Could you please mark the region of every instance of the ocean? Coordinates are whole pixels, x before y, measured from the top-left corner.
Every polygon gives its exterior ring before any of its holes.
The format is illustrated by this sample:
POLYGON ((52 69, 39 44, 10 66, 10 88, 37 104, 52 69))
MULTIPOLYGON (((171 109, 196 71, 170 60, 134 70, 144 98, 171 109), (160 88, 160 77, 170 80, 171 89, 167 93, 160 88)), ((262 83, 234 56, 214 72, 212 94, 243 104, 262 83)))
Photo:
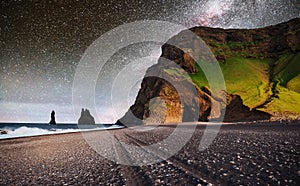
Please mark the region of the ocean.
POLYGON ((105 130, 122 128, 122 126, 120 126, 112 124, 104 124, 88 125, 66 124, 60 124, 52 125, 45 123, 0 123, 0 130, 8 131, 7 132, 7 134, 2 134, 0 135, 0 139, 16 138, 21 137, 37 136, 51 134, 58 134, 74 132, 86 131, 101 130, 105 130))

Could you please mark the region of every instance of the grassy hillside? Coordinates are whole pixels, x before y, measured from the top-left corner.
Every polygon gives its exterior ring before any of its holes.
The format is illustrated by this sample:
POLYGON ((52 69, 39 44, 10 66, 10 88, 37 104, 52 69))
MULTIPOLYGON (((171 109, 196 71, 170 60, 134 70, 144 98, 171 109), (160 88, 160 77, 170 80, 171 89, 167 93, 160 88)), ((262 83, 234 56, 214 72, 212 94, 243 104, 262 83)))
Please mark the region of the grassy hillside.
POLYGON ((300 74, 298 75, 292 79, 287 83, 287 88, 294 91, 298 93, 300 93, 300 74))
MULTIPOLYGON (((215 29, 203 27, 190 29, 205 41, 212 51, 218 61, 223 72, 227 88, 227 92, 240 95, 243 100, 244 104, 250 107, 266 111, 271 113, 276 112, 284 113, 284 115, 296 113, 296 115, 300 115, 300 26, 300 20, 299 18, 283 23, 263 28, 257 29, 215 29)), ((198 87, 208 86, 205 75, 197 65, 198 73, 189 74, 198 87)))
POLYGON ((281 85, 285 87, 290 83, 290 81, 296 78, 294 81, 293 80, 289 86, 289 89, 293 90, 297 92, 298 87, 299 89, 300 82, 298 81, 297 83, 297 78, 295 77, 299 76, 300 72, 300 53, 294 54, 287 53, 287 54, 282 55, 279 60, 275 62, 274 66, 274 70, 273 79, 274 81, 278 80, 280 84, 281 85))
MULTIPOLYGON (((240 95, 247 106, 270 112, 300 113, 300 109, 299 105, 300 101, 300 70, 299 66, 300 60, 300 53, 295 54, 287 53, 280 56, 279 60, 269 59, 262 59, 248 58, 237 55, 228 59, 224 62, 219 63, 223 73, 226 82, 227 92, 240 95)), ((202 70, 197 65, 198 73, 190 74, 190 75, 195 84, 200 88, 204 86, 208 86, 208 83, 202 70)))
POLYGON ((277 85, 276 88, 277 93, 278 91, 276 98, 272 99, 271 102, 265 105, 265 109, 264 107, 263 110, 274 112, 284 112, 288 114, 297 113, 299 114, 300 112, 300 105, 299 107, 300 99, 300 94, 287 88, 277 85))
POLYGON ((299 107, 300 99, 300 71, 300 52, 295 54, 287 53, 281 56, 273 65, 274 69, 273 70, 272 78, 271 80, 274 85, 273 91, 274 93, 273 99, 269 103, 265 105, 265 109, 270 111, 279 112, 300 113, 300 105, 299 107))
MULTIPOLYGON (((241 96, 245 104, 251 108, 253 108, 261 104, 266 101, 271 94, 272 94, 269 87, 269 81, 268 66, 269 60, 246 59, 241 57, 232 57, 225 62, 227 63, 219 63, 223 73, 226 85, 227 91, 228 93, 237 94, 241 96)), ((197 86, 201 87, 202 86, 209 86, 202 70, 198 67, 199 72, 196 74, 191 74, 191 77, 197 86)))

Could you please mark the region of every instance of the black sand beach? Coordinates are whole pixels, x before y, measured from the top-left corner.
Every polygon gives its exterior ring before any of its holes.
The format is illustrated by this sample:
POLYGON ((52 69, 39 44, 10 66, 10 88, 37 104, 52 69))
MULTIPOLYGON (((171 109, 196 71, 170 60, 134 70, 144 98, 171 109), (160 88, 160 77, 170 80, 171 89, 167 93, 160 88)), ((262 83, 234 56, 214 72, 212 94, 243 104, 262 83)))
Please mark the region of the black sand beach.
MULTIPOLYGON (((299 160, 300 146, 300 122, 286 125, 276 123, 254 124, 223 125, 218 135, 209 148, 203 151, 198 150, 199 142, 206 126, 198 126, 191 140, 176 154, 167 160, 152 165, 138 166, 131 166, 119 165, 98 155, 87 143, 81 133, 62 134, 5 140, 0 140, 0 185, 117 185, 196 185, 200 184, 243 185, 267 185, 300 185, 300 164, 299 160)), ((154 143, 166 137, 174 130, 174 125, 165 127, 160 127, 150 131, 139 132, 128 129, 113 130, 109 132, 122 141, 139 145, 144 145, 154 143)), ((119 150, 124 148, 118 145, 114 148, 123 161, 130 161, 130 157, 119 150)), ((91 136, 100 136, 104 131, 95 131, 87 133, 91 136)))

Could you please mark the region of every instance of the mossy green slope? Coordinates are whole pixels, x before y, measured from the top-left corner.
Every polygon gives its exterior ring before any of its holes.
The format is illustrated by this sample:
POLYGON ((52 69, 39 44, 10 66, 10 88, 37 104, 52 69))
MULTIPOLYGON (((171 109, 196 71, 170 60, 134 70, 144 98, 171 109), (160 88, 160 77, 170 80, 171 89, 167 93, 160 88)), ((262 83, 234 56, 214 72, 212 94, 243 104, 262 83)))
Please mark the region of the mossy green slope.
MULTIPOLYGON (((221 68, 223 73, 228 93, 241 95, 245 105, 251 108, 258 108, 265 111, 271 112, 300 113, 300 71, 299 73, 300 67, 300 53, 294 54, 288 53, 282 55, 276 62, 272 59, 263 59, 247 58, 237 55, 226 60, 226 62, 219 62, 221 68)), ((200 88, 204 86, 209 86, 204 74, 202 70, 197 65, 198 73, 190 74, 190 75, 195 84, 200 88)))
POLYGON ((296 113, 300 113, 300 76, 299 78, 300 70, 300 52, 296 53, 297 54, 289 53, 283 54, 273 65, 274 69, 274 73, 271 80, 274 85, 273 90, 274 95, 272 100, 271 98, 270 103, 265 105, 265 109, 269 111, 278 112, 296 113))
MULTIPOLYGON (((287 114, 300 114, 300 29, 300 19, 296 18, 287 22, 260 29, 231 29, 227 30, 221 29, 212 29, 204 27, 194 28, 191 30, 202 38, 211 49, 219 63, 223 73, 227 88, 227 92, 240 95, 243 100, 244 104, 252 108, 258 109, 272 113, 277 112, 287 114)), ((199 87, 208 86, 208 83, 202 70, 197 66, 198 72, 190 75, 195 84, 199 87)))
MULTIPOLYGON (((285 86, 286 88, 289 82, 300 74, 300 53, 292 54, 289 53, 282 55, 279 60, 275 62, 274 67, 274 72, 273 77, 274 75, 273 81, 279 80, 280 85, 285 86)), ((296 89, 297 82, 294 81, 294 85, 296 89)), ((296 91, 291 86, 290 89, 296 91)))
POLYGON ((298 93, 300 93, 300 74, 298 75, 289 81, 287 85, 287 88, 294 91, 298 93))

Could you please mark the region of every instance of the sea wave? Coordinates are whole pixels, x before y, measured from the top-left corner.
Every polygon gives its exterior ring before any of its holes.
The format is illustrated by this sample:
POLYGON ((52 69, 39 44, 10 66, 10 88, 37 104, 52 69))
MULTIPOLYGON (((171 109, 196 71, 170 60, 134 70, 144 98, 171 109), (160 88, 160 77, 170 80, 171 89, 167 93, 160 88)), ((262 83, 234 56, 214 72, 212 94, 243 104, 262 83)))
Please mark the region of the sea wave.
POLYGON ((0 135, 0 139, 5 139, 23 137, 38 136, 52 134, 59 134, 68 133, 85 131, 104 130, 114 129, 123 128, 120 126, 113 126, 115 125, 108 127, 96 127, 87 129, 71 128, 52 128, 44 129, 46 128, 32 127, 22 126, 15 128, 17 127, 9 127, 7 126, 3 128, 0 128, 0 130, 2 130, 7 131, 7 134, 4 134, 0 135))

